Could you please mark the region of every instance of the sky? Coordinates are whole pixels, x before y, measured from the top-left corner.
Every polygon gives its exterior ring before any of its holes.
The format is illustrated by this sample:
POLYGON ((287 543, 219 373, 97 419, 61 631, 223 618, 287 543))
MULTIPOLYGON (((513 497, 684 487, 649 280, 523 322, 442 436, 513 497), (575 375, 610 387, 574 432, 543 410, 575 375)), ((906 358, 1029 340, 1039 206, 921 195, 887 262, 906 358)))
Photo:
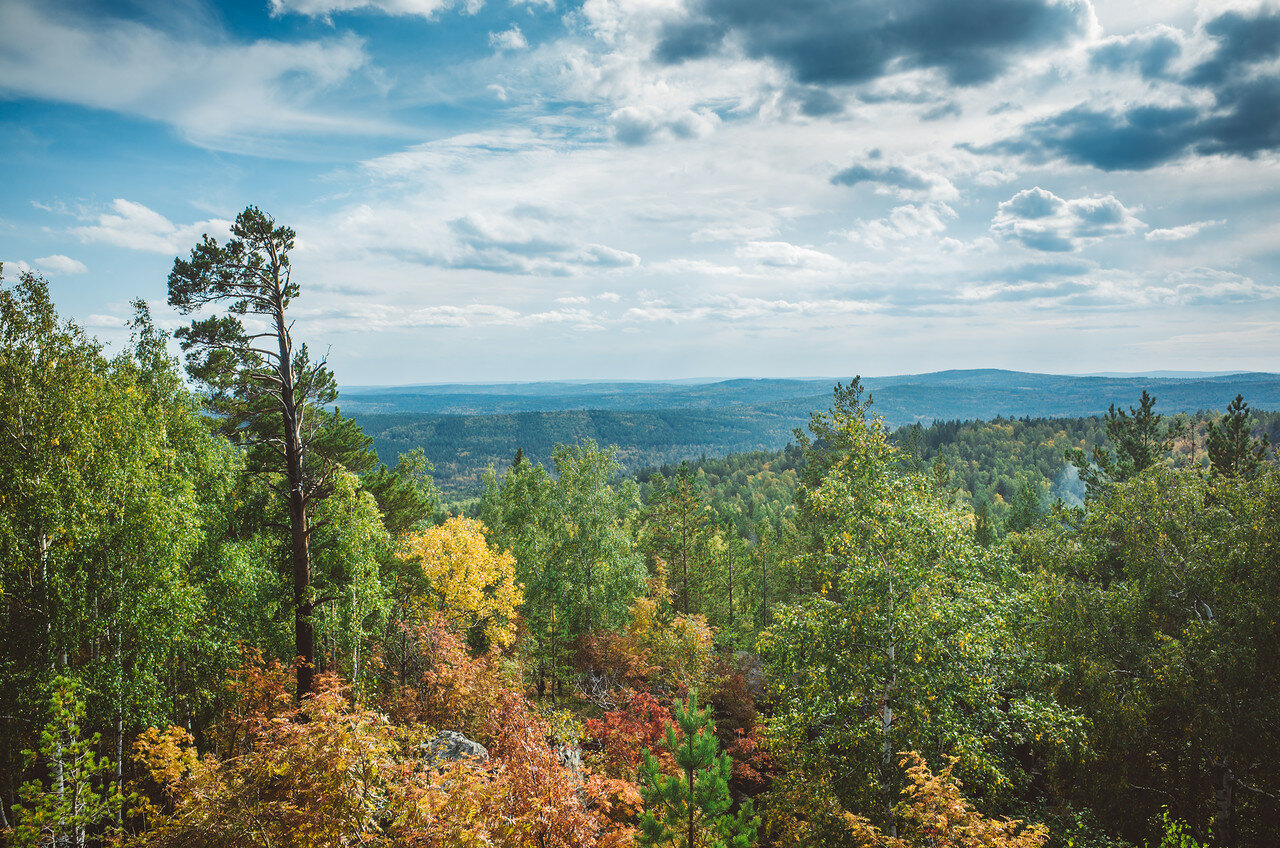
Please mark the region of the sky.
POLYGON ((7 283, 26 269, 44 274, 60 312, 112 346, 125 343, 132 298, 147 299, 162 327, 188 321, 166 305, 166 275, 206 232, 222 241, 239 211, 252 204, 297 231, 295 335, 328 355, 340 383, 364 385, 496 380, 775 377, 891 374, 988 367, 1059 373, 1162 370, 1280 370, 1280 4, 1170 0, 246 0, 242 0, 0 0, 0 255, 7 283))

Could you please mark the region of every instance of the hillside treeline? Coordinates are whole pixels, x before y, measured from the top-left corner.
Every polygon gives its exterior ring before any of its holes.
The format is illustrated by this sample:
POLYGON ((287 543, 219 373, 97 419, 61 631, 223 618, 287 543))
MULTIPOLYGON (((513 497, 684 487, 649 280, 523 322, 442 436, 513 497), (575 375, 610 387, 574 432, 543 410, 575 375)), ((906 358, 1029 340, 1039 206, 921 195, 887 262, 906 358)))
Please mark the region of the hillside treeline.
MULTIPOLYGON (((225 246, 207 240, 170 275, 171 303, 229 308, 180 331, 192 393, 141 303, 130 349, 115 355, 57 314, 42 280, 27 273, 0 293, 0 823, 10 844, 73 846, 810 846, 1275 845, 1280 831, 1280 624, 1280 475, 1243 400, 1206 423, 1196 462, 1180 456, 1190 428, 1155 414, 1146 396, 1084 434, 1054 422, 992 422, 990 433, 1017 431, 1029 445, 1047 427, 1085 486, 1080 506, 1039 501, 1023 527, 983 528, 981 477, 948 449, 964 440, 888 432, 858 381, 840 387, 787 451, 726 458, 627 478, 614 451, 586 438, 554 446, 549 464, 516 455, 486 477, 474 518, 443 514, 421 453, 381 465, 359 427, 331 411, 333 377, 279 321, 269 347, 251 341, 239 316, 283 313, 299 293, 282 270, 293 233, 248 209, 225 246)), ((1029 482, 1030 459, 1011 464, 1029 482)))

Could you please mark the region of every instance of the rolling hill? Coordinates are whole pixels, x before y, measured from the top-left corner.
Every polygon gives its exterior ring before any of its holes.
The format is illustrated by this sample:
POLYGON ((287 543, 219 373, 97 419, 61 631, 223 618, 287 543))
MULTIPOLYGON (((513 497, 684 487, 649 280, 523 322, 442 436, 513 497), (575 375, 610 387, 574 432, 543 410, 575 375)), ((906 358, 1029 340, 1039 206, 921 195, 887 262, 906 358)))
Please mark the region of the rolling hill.
MULTIPOLYGON (((828 407, 834 380, 739 379, 716 382, 559 382, 496 384, 451 384, 390 387, 351 387, 344 390, 338 406, 361 423, 383 460, 393 462, 399 453, 421 446, 436 467, 436 481, 449 496, 463 496, 477 492, 485 467, 506 465, 519 447, 534 461, 549 463, 553 445, 586 438, 618 446, 618 458, 629 469, 700 457, 783 447, 791 438, 792 428, 805 425, 811 412, 828 407)), ((1133 406, 1144 389, 1157 396, 1157 411, 1166 414, 1224 408, 1239 393, 1257 410, 1280 410, 1280 374, 1265 373, 1192 376, 1072 376, 985 369, 864 378, 876 411, 890 427, 941 420, 987 420, 998 417, 1072 417, 1104 414, 1110 405, 1133 406)))

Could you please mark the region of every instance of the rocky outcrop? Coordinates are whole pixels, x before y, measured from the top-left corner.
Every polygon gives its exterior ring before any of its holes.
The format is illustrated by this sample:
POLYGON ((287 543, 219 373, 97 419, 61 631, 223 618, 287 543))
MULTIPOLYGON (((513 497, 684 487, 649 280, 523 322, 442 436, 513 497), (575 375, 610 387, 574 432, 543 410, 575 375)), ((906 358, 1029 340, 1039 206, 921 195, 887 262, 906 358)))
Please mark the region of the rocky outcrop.
POLYGON ((553 748, 555 754, 562 765, 573 774, 575 778, 581 779, 583 775, 583 766, 582 749, 578 745, 570 744, 564 744, 553 748))
POLYGON ((435 763, 454 761, 467 758, 485 761, 489 760, 489 753, 486 747, 456 731, 442 730, 433 739, 421 745, 420 749, 429 761, 435 763))

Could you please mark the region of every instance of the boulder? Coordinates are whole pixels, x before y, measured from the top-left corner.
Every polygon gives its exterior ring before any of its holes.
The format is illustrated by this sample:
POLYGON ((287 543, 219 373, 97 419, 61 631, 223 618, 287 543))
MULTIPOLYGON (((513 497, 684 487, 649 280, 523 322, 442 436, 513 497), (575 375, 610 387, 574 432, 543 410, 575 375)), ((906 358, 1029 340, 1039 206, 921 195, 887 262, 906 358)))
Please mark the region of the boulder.
POLYGON ((555 746, 553 750, 561 764, 577 778, 581 779, 583 772, 582 748, 577 745, 569 744, 559 746, 555 746))
POLYGON ((419 746, 428 760, 435 763, 453 761, 469 758, 485 761, 489 760, 489 752, 484 746, 455 731, 442 730, 433 739, 419 746))

